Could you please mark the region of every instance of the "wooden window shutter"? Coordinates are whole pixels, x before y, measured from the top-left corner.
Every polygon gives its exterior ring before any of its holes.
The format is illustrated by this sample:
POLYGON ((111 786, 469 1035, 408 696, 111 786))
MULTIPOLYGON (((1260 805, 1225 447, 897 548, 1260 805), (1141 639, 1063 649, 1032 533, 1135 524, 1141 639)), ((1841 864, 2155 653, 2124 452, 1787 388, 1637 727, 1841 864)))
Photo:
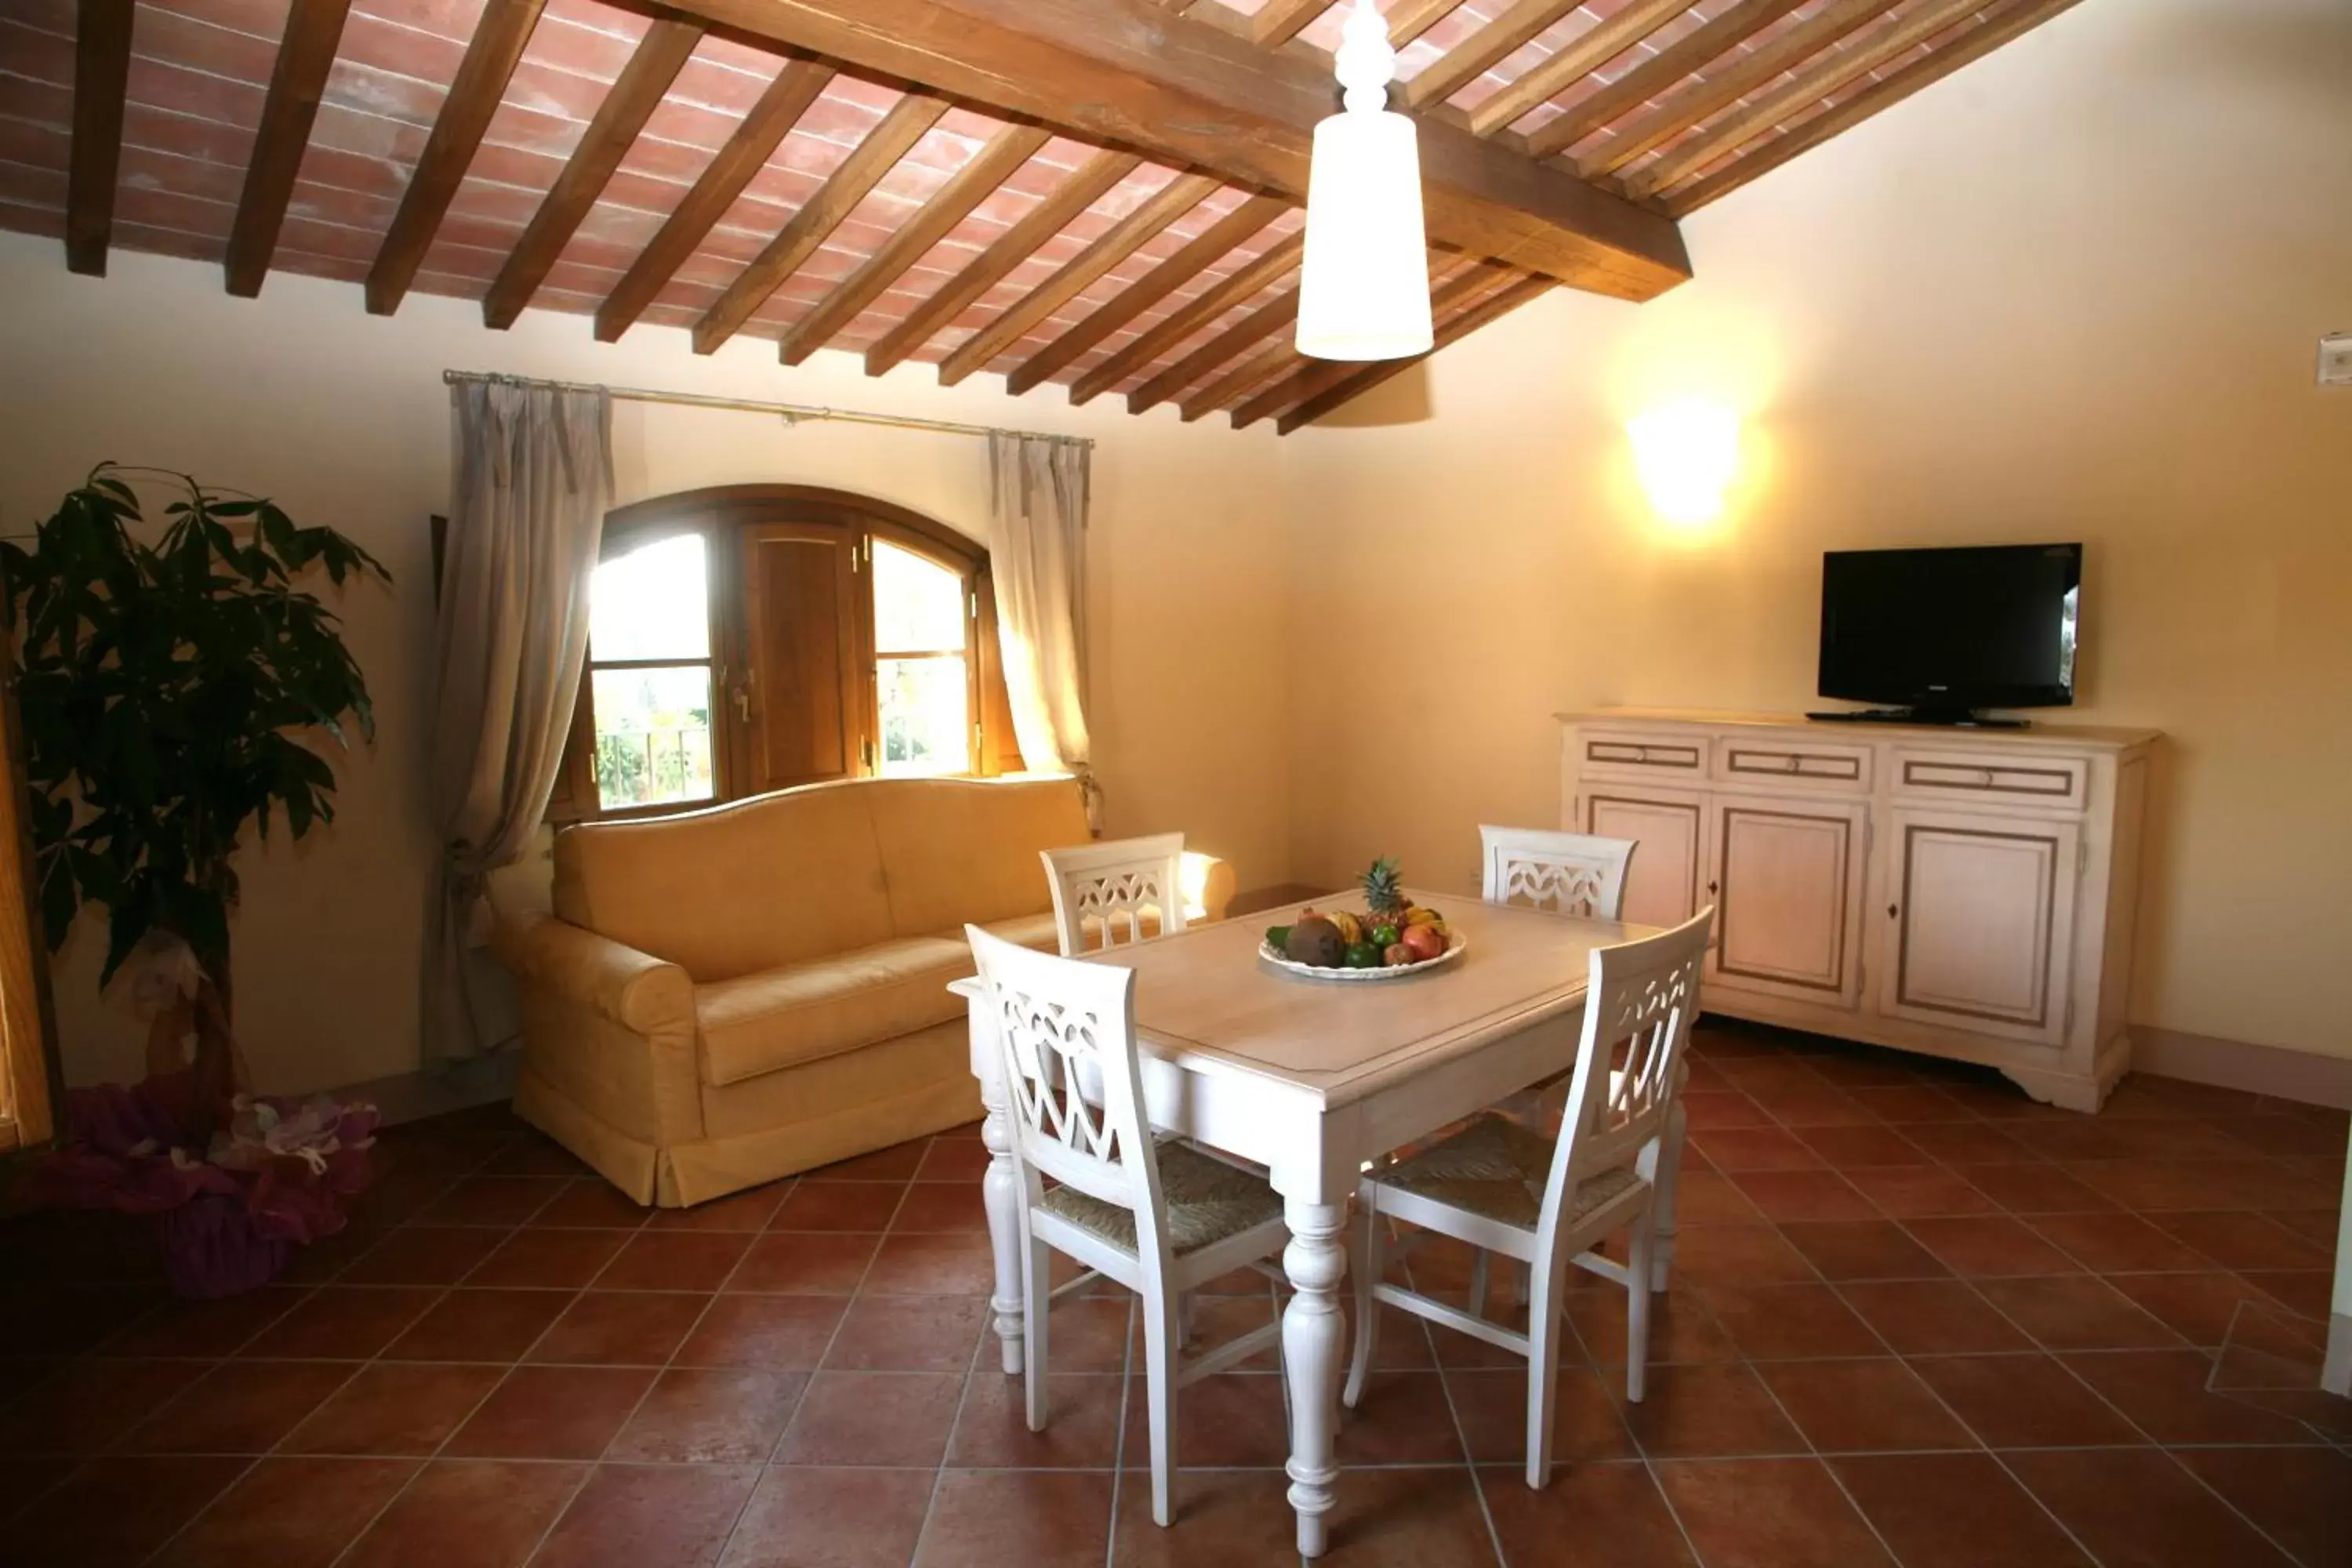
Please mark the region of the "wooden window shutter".
POLYGON ((976 626, 981 745, 977 766, 984 776, 1021 772, 1025 767, 1013 721, 999 633, 992 569, 983 565, 973 579, 978 605, 976 626))
POLYGON ((751 524, 740 529, 744 640, 742 671, 748 681, 743 795, 857 775, 872 771, 868 716, 873 710, 869 605, 860 558, 864 531, 832 522, 792 521, 751 524))

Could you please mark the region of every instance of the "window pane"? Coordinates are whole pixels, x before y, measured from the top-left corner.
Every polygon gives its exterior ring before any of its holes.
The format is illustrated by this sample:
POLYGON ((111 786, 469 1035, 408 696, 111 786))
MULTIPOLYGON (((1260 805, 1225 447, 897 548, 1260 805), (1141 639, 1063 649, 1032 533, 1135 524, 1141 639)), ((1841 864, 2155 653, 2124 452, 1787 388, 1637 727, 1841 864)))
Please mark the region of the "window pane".
POLYGON ((872 560, 875 603, 876 650, 885 653, 931 651, 961 653, 965 649, 965 594, 961 576, 915 553, 877 540, 873 544, 872 560))
POLYGON ((880 771, 885 776, 971 772, 965 660, 960 656, 907 659, 883 658, 877 664, 882 745, 880 771))
POLYGON ((604 560, 593 574, 591 608, 591 658, 596 662, 663 658, 698 659, 710 656, 704 539, 697 533, 671 537, 604 560))
POLYGON ((715 798, 711 750, 710 670, 706 665, 683 667, 593 670, 593 701, 595 724, 595 770, 600 806, 604 809, 715 798))

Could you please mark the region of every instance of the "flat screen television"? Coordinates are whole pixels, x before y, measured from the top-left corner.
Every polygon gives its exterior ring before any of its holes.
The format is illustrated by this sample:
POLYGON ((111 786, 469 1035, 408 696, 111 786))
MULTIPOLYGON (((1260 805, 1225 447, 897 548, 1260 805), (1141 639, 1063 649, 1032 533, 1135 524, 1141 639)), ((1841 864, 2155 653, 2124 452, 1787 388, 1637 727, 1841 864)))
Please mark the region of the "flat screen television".
POLYGON ((1819 689, 1822 697, 1896 705, 1894 711, 1841 712, 1814 717, 1921 722, 1994 723, 1978 713, 1981 709, 2061 706, 2073 702, 2081 574, 2079 543, 1834 552, 1824 554, 1819 689))

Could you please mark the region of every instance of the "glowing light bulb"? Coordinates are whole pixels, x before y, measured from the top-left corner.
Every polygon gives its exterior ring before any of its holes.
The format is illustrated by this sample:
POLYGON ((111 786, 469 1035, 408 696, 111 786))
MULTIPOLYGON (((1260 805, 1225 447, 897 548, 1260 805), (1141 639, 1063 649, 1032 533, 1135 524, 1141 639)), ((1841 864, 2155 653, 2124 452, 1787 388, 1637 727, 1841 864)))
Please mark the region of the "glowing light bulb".
POLYGON ((1654 509, 1669 521, 1689 526, 1712 521, 1722 516, 1727 491, 1737 471, 1739 458, 1740 419, 1736 410, 1696 398, 1664 405, 1629 420, 1628 428, 1640 482, 1654 509))

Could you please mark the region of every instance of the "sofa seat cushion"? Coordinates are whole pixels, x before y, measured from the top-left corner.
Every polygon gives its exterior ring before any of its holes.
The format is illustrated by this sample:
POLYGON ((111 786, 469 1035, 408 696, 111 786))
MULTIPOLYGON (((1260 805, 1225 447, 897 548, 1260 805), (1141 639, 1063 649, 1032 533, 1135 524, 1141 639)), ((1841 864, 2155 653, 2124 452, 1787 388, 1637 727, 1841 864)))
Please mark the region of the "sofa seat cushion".
POLYGON ((942 935, 892 940, 824 958, 696 988, 696 1011, 702 1041, 701 1071, 705 1081, 718 1088, 952 1020, 962 1013, 965 1004, 945 987, 975 971, 967 942, 942 935))

